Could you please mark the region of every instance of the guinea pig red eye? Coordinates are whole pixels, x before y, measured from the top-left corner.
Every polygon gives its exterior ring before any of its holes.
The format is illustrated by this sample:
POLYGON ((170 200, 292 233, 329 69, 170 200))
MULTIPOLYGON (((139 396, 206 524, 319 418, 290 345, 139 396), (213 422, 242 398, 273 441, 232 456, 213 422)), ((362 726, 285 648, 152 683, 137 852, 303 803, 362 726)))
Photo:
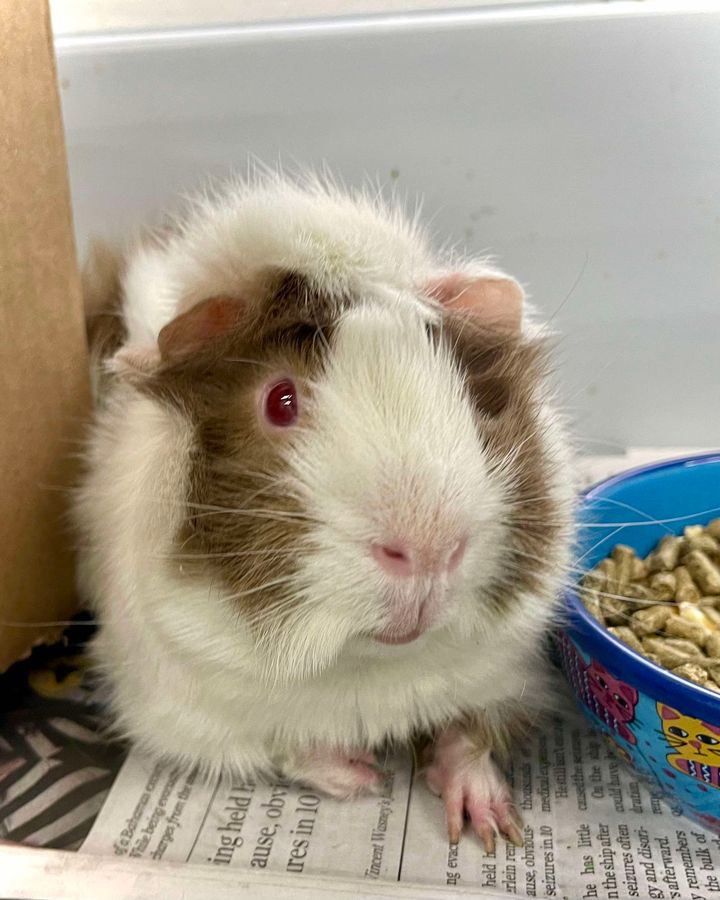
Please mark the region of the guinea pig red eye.
POLYGON ((284 379, 271 386, 264 398, 264 414, 269 423, 278 427, 286 427, 291 425, 296 421, 298 414, 298 403, 296 387, 290 379, 284 379))

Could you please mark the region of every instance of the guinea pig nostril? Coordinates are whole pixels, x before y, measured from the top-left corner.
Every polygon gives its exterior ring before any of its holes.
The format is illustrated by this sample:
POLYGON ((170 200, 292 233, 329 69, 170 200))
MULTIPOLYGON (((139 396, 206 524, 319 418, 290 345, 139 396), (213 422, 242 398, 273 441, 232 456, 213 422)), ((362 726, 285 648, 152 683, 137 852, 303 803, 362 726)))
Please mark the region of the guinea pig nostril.
POLYGON ((382 546, 380 549, 382 553, 386 556, 391 559, 406 559, 406 554, 402 551, 392 547, 386 546, 382 546))
POLYGON ((373 543, 371 546, 371 551, 374 558, 381 568, 390 574, 395 575, 412 575, 413 567, 410 553, 407 547, 403 544, 399 542, 392 542, 383 544, 373 543))

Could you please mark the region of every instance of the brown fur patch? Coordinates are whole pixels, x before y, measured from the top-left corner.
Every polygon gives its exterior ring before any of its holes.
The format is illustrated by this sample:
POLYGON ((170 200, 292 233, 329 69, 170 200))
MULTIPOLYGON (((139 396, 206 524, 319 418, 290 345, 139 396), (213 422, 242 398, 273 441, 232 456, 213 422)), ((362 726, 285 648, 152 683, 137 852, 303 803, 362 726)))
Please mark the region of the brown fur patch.
POLYGON ((476 406, 478 434, 491 464, 511 474, 512 497, 510 511, 506 524, 510 530, 510 540, 506 548, 502 575, 489 589, 490 598, 499 610, 507 607, 521 590, 536 590, 548 563, 543 563, 560 534, 562 514, 548 493, 552 461, 548 456, 542 434, 536 390, 547 369, 547 352, 542 342, 491 331, 476 322, 470 315, 446 315, 442 328, 442 339, 449 341, 466 377, 468 391, 476 406))
POLYGON ((182 359, 166 362, 155 374, 139 383, 140 390, 181 409, 193 422, 196 438, 187 503, 187 521, 177 539, 177 558, 184 573, 216 576, 228 587, 247 616, 260 622, 265 611, 293 602, 291 581, 299 550, 310 526, 299 500, 289 492, 284 458, 295 429, 268 429, 258 416, 258 393, 267 381, 285 376, 293 379, 299 392, 299 426, 309 425, 308 397, 309 383, 321 370, 340 303, 311 293, 299 275, 275 275, 268 283, 268 296, 250 307, 238 328, 182 359))

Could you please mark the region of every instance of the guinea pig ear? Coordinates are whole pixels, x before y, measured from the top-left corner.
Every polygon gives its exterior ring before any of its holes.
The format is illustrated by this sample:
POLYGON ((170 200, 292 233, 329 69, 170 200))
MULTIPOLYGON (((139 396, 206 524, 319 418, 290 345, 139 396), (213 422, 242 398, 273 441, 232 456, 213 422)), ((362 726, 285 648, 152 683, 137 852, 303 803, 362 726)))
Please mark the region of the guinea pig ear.
POLYGON ((109 365, 110 370, 125 380, 139 382, 156 372, 161 365, 186 359, 212 341, 235 328, 244 315, 245 301, 226 297, 212 297, 198 303, 179 315, 161 329, 156 345, 126 345, 115 354, 109 365))
POLYGON ((489 326, 515 335, 521 331, 525 294, 519 283, 510 277, 497 273, 475 277, 459 273, 451 273, 431 281, 426 287, 426 292, 449 310, 468 312, 489 326))
POLYGON ((186 358, 204 347, 215 339, 224 335, 236 328, 243 316, 246 305, 244 301, 228 297, 212 297, 199 302, 164 326, 158 336, 158 348, 162 363, 171 363, 186 358))

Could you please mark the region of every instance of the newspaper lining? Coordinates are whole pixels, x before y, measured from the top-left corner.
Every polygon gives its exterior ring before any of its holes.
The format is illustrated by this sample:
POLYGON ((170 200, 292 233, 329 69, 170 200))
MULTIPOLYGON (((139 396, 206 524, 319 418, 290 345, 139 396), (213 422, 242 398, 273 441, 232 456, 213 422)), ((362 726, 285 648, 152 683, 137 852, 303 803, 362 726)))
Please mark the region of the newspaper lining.
POLYGON ((553 721, 514 754, 511 773, 516 800, 525 820, 522 849, 500 841, 495 855, 485 854, 478 840, 467 832, 458 845, 447 844, 443 806, 414 772, 409 753, 386 760, 387 777, 381 794, 343 803, 296 785, 222 780, 204 784, 194 771, 180 772, 167 763, 149 760, 133 750, 82 848, 82 852, 274 871, 296 875, 334 874, 365 879, 483 888, 494 894, 579 900, 641 897, 662 900, 708 900, 720 894, 720 839, 692 823, 670 808, 613 754, 603 739, 576 714, 553 721))

